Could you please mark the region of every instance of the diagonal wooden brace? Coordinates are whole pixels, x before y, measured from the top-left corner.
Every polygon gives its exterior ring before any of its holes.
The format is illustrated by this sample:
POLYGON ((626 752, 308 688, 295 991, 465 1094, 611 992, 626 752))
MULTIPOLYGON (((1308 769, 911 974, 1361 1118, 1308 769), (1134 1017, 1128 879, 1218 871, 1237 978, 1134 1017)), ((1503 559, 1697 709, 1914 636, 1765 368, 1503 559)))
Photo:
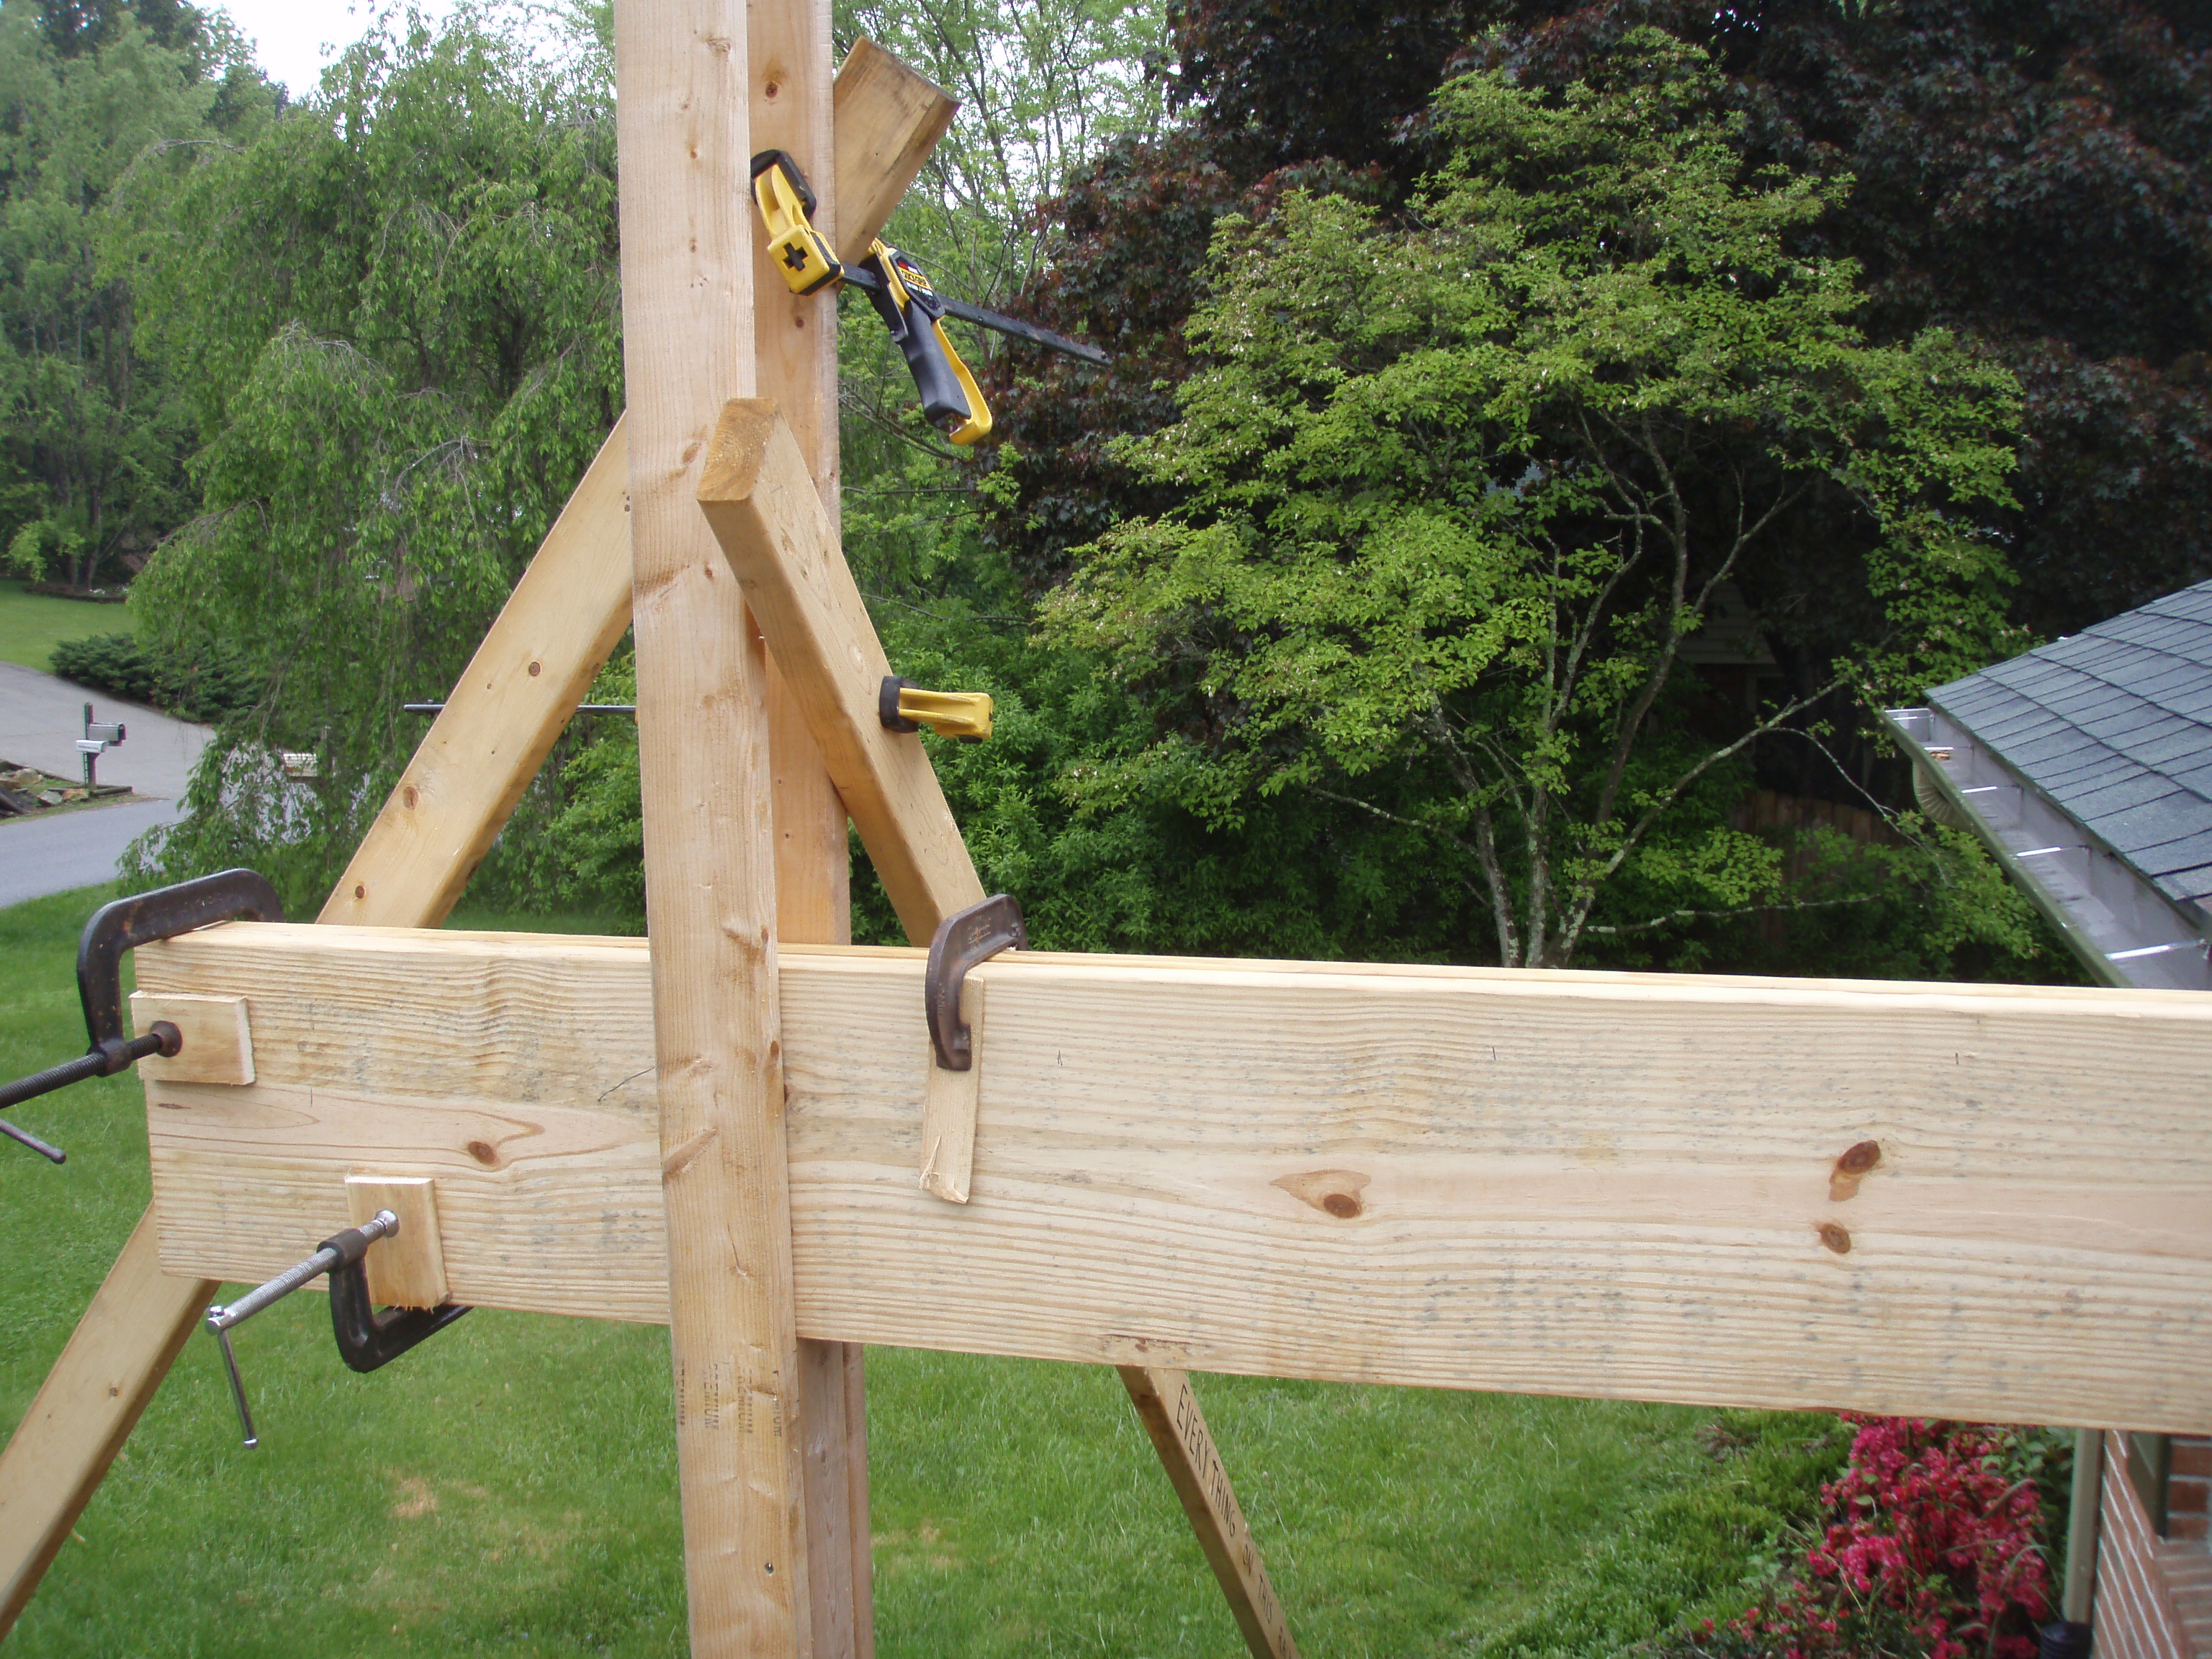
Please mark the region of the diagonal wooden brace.
MULTIPOLYGON (((702 474, 698 500, 775 658, 794 690, 828 768, 910 939, 926 942, 944 917, 983 898, 982 886, 918 736, 886 731, 878 714, 878 695, 890 666, 831 528, 812 489, 804 456, 771 403, 740 398, 725 407, 702 474)), ((1182 1373, 1132 1366, 1121 1374, 1256 1659, 1292 1659, 1296 1650, 1273 1588, 1182 1373), (1169 1431, 1154 1429, 1153 1417, 1168 1411, 1169 1431)), ((966 1115, 958 1124, 923 1124, 924 1147, 950 1147, 958 1167, 936 1170, 939 1195, 966 1200, 971 1171, 975 1096, 972 1090, 931 1091, 932 1105, 966 1115)))

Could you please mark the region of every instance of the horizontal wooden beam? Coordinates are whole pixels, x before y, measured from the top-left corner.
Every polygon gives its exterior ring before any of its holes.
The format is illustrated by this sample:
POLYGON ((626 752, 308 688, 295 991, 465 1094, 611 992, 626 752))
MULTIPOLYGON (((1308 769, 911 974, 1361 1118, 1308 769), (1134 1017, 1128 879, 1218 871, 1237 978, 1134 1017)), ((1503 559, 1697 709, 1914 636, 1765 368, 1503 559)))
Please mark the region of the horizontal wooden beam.
MULTIPOLYGON (((786 947, 780 955, 795 1281, 800 1333, 822 1339, 1286 1376, 1772 1407, 1829 1407, 1999 1420, 2212 1431, 2212 1127, 2203 1083, 2212 997, 2183 994, 1019 955, 980 967, 991 1018, 969 1206, 942 1205, 915 1183, 927 1046, 918 950, 786 947)), ((434 1176, 453 1294, 467 1303, 621 1318, 664 1320, 667 1302, 647 963, 643 941, 232 924, 139 951, 142 987, 248 999, 258 1079, 249 1086, 150 1083, 153 1172, 169 1271, 250 1281, 289 1264, 344 1217, 348 1172, 434 1176)))

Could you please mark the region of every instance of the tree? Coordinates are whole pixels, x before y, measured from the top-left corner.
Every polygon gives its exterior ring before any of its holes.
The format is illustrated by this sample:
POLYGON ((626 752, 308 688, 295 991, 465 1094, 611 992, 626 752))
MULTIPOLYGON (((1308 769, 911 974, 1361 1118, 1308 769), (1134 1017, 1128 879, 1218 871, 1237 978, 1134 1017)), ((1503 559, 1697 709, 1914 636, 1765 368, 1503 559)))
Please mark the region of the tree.
POLYGON ((1487 70, 1450 83, 1433 109, 1446 162, 1399 222, 1346 198, 1292 191, 1267 224, 1226 220, 1214 240, 1214 291, 1188 327, 1205 365, 1182 387, 1177 424, 1121 447, 1122 463, 1181 498, 1170 512, 1126 522, 1087 550, 1048 610, 1055 635, 1146 693, 1164 736, 1085 786, 1106 795, 1164 788, 1215 822, 1232 822, 1253 798, 1301 788, 1430 836, 1443 872, 1478 895, 1503 964, 1560 965, 1572 958, 1612 880, 1631 868, 1680 908, 1742 907, 1773 892, 1774 849, 1720 824, 1682 830, 1672 810, 1764 733, 1844 683, 1873 691, 1961 671, 2004 650, 2007 569, 1972 515, 2006 503, 2014 386, 1939 330, 1894 346, 1870 345, 1854 325, 1856 268, 1800 246, 1843 186, 1749 164, 1723 76, 1698 49, 1641 28, 1560 96, 1487 70), (1796 524, 1814 508, 1837 535, 1823 553, 1829 585, 1856 615, 1856 647, 1816 686, 1715 745, 1662 711, 1692 695, 1678 659, 1722 586, 1790 559, 1796 524))
MULTIPOLYGON (((2201 7, 2145 0, 1919 0, 1882 7, 1815 0, 1768 0, 1751 6, 1663 8, 1668 27, 1708 40, 1738 78, 1757 153, 1803 170, 1852 176, 1852 189, 1820 230, 1825 247, 1863 266, 1870 338, 1899 340, 1929 326, 1948 327, 2012 370, 2024 388, 2023 437, 2014 505, 1993 521, 2021 576, 2014 617, 2040 634, 2066 633, 2212 574, 2212 378, 2204 353, 2212 294, 2212 32, 2201 7)), ((1608 0, 1500 44, 1528 77, 1557 82, 1653 9, 1631 0, 1608 0)))
POLYGON ((131 238, 147 333, 193 394, 204 446, 193 462, 204 511, 161 547, 133 592, 149 641, 186 653, 214 640, 234 641, 266 690, 250 714, 227 723, 193 777, 189 817, 144 849, 145 872, 169 877, 249 859, 296 902, 320 897, 423 730, 402 702, 441 696, 452 683, 622 407, 611 94, 586 57, 574 71, 539 65, 517 44, 465 14, 442 33, 372 33, 326 75, 321 95, 238 148, 204 150, 185 176, 143 201, 131 238), (277 759, 283 750, 313 752, 319 776, 290 778, 277 759))
POLYGON ((149 0, 144 21, 132 7, 40 9, 15 3, 0 8, 0 564, 29 577, 53 574, 82 589, 105 572, 121 580, 193 507, 183 463, 192 437, 190 406, 142 349, 128 276, 104 255, 103 235, 118 195, 175 168, 201 143, 248 137, 274 107, 276 94, 246 63, 242 44, 225 21, 149 0))
MULTIPOLYGON (((1188 132, 1116 154, 1064 200, 1066 235, 1024 301, 1053 326, 1115 338, 1122 361, 1097 382, 1006 364, 994 393, 1007 441, 984 528, 1038 587, 1065 574, 1066 552, 1122 513, 1158 511, 1156 489, 1111 460, 1111 436, 1158 429, 1175 410, 1142 389, 1181 374, 1182 321, 1200 296, 1188 281, 1220 212, 1262 218, 1288 179, 1392 204, 1435 159, 1416 110, 1455 62, 1506 68, 1529 84, 1565 87, 1643 22, 1714 50, 1747 116, 1753 155, 1852 183, 1816 232, 1829 255, 1859 262, 1871 304, 1862 325, 1880 343, 1944 326, 2012 369, 2024 388, 2023 441, 2014 504, 1990 518, 2021 576, 2014 616, 2039 633, 2067 632, 2212 573, 2212 381, 2202 346, 2212 294, 2212 34, 2197 8, 2131 0, 1910 0, 1878 6, 1819 0, 1753 0, 1717 8, 1677 0, 1463 0, 1394 8, 1287 7, 1279 0, 1190 0, 1176 12, 1177 94, 1194 118, 1188 132)), ((1849 641, 1830 638, 1812 653, 1821 661, 1849 641)))

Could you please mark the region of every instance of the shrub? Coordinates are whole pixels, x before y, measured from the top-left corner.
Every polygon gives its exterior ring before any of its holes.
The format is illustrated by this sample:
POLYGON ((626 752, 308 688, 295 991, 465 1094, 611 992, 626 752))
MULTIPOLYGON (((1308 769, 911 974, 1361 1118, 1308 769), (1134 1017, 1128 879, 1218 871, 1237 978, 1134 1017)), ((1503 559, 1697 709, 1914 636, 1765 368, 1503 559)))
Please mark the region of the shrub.
POLYGON ((1705 1426, 1699 1439, 1719 1468, 1717 1474, 1660 1494, 1638 1507, 1616 1534, 1595 1547, 1581 1568, 1525 1612, 1469 1643, 1478 1659, 1608 1659, 1698 1620, 1726 1621, 1771 1594, 1786 1545, 1816 1522, 1824 1492, 1844 1463, 1844 1429, 1832 1415, 1724 1410, 1705 1426))
POLYGON ((50 665, 56 674, 84 686, 196 720, 216 723, 253 705, 259 696, 259 682, 235 652, 211 648, 193 658, 146 647, 130 634, 112 634, 61 642, 50 655, 50 665))
POLYGON ((1683 1651, 1790 1659, 1857 1659, 1858 1656, 1899 1654, 1923 1659, 2034 1659, 2036 1625, 2052 1612, 2048 1562, 2039 1540, 2045 1508, 2033 1468, 2040 1461, 2021 1452, 2037 1433, 1902 1418, 1850 1417, 1858 1426, 1844 1475, 1823 1488, 1824 1530, 1804 1557, 1804 1570, 1787 1589, 1721 1629, 1708 1625, 1683 1651))

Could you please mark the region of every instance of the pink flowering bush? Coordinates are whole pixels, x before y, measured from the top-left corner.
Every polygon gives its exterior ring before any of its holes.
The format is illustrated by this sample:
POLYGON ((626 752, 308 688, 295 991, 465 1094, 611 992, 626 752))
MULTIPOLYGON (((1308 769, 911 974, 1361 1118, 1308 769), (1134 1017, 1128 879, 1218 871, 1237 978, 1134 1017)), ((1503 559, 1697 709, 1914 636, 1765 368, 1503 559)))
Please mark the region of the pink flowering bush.
POLYGON ((1824 1532, 1805 1554, 1802 1571, 1784 1590, 1723 1628, 1705 1627, 1694 1644, 1698 1650, 1757 1655, 1771 1659, 2034 1659, 2036 1624, 2051 1615, 2048 1565, 2038 1539, 2042 1504, 2033 1478, 2016 1478, 2010 1431, 1920 1419, 1850 1416, 1857 1427, 1844 1474, 1823 1487, 1824 1532))

